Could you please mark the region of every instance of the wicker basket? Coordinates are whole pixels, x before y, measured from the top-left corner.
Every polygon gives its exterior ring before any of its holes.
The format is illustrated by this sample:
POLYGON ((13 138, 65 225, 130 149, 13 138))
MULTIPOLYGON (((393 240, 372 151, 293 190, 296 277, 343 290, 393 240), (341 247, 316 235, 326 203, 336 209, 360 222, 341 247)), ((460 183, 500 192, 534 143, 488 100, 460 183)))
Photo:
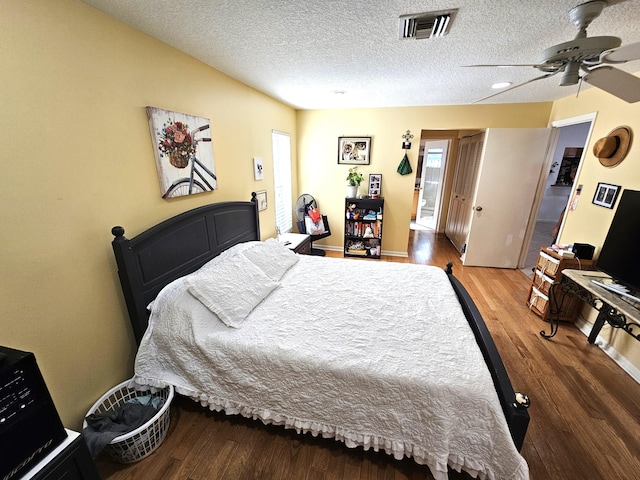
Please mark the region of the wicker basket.
POLYGON ((529 304, 537 310, 543 315, 546 310, 547 306, 549 302, 549 297, 541 292, 536 287, 532 287, 531 294, 529 300, 529 304))
POLYGON ((543 252, 542 251, 539 255, 536 267, 536 269, 541 271, 547 275, 555 276, 558 271, 560 264, 560 260, 553 257, 543 252))
MULTIPOLYGON (((87 415, 94 413, 102 413, 112 409, 117 409, 133 398, 150 394, 161 398, 165 401, 162 406, 154 416, 146 423, 132 431, 114 438, 104 449, 113 460, 122 463, 134 463, 148 456, 160 446, 164 439, 169 426, 170 418, 170 405, 174 395, 174 387, 170 385, 153 393, 149 390, 138 390, 128 387, 130 379, 111 389, 92 406, 87 415)), ((82 427, 87 428, 86 419, 82 427)))

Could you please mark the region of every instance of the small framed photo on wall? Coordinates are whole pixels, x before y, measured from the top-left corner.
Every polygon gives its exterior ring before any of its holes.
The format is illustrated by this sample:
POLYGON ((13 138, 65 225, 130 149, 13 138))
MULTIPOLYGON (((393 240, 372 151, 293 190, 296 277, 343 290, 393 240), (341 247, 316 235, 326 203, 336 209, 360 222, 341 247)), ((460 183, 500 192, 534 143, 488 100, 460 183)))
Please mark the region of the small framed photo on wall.
POLYGON ((262 158, 258 157, 254 157, 253 159, 254 165, 254 178, 256 181, 263 180, 263 162, 262 158))
POLYGON ((369 174, 369 181, 368 196, 372 198, 379 198, 381 194, 381 184, 382 174, 369 174))
POLYGON ((608 184, 599 182, 597 186, 595 194, 592 203, 601 206, 611 209, 614 207, 615 203, 621 187, 617 185, 608 184))
POLYGON ((266 210, 268 205, 267 204, 267 194, 266 190, 262 190, 264 191, 260 191, 256 192, 256 198, 258 206, 258 210, 261 211, 266 210))

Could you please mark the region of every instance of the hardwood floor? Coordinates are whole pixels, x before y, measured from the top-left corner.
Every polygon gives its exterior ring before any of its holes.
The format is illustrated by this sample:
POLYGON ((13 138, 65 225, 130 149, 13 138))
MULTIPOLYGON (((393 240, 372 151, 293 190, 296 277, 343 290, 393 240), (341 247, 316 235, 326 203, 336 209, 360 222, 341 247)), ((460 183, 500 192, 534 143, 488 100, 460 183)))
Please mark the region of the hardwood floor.
MULTIPOLYGON (((640 477, 640 386, 596 346, 589 345, 585 336, 572 325, 562 324, 558 335, 551 341, 539 337, 539 331, 548 328, 525 304, 529 280, 521 271, 461 266, 458 254, 444 236, 423 231, 411 233, 408 258, 386 257, 382 260, 443 266, 450 261, 454 263, 454 271, 476 302, 498 347, 515 389, 527 393, 531 399, 531 421, 522 452, 529 465, 531 480, 610 480, 632 480, 640 477)), ((188 399, 179 398, 172 404, 170 430, 163 444, 150 457, 131 465, 119 465, 102 456, 96 460, 103 479, 117 480, 132 479, 301 479, 370 480, 431 479, 429 469, 408 459, 397 461, 385 454, 347 448, 340 442, 303 435, 248 419, 211 412, 188 399)), ((469 475, 451 472, 450 479, 469 479, 469 475)), ((337 252, 328 252, 328 256, 342 256, 337 252)))

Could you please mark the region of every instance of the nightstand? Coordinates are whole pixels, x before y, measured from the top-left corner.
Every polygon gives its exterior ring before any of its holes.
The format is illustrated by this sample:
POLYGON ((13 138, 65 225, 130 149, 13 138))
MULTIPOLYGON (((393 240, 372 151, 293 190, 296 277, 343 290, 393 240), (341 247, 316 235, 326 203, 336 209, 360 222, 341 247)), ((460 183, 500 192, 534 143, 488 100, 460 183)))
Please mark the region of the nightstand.
POLYGON ((292 250, 296 253, 307 255, 311 253, 311 236, 307 234, 293 233, 285 233, 280 235, 278 241, 285 243, 288 248, 292 250))

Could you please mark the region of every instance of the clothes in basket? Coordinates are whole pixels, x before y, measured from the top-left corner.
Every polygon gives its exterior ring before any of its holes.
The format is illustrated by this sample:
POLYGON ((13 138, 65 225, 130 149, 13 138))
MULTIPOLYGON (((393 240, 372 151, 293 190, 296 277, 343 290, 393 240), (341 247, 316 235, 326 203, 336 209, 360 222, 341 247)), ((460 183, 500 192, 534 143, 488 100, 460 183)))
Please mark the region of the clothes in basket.
POLYGON ((85 418, 87 425, 83 433, 93 459, 115 438, 142 426, 152 418, 162 406, 164 402, 163 398, 148 396, 141 396, 130 399, 117 409, 112 409, 105 412, 90 414, 85 418))

